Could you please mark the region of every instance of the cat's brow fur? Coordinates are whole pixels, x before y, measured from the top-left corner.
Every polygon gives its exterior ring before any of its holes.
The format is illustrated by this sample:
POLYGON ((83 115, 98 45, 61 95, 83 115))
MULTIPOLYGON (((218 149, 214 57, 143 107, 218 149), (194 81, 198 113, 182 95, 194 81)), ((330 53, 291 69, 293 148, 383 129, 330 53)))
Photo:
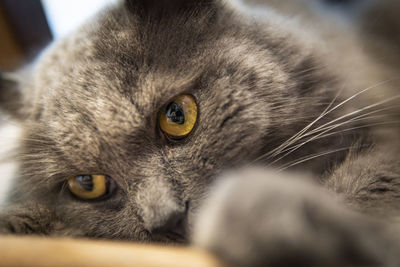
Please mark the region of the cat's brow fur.
MULTIPOLYGON (((323 19, 309 7, 305 9, 316 16, 311 19, 292 18, 292 8, 280 9, 274 1, 247 1, 270 6, 262 13, 253 13, 254 9, 225 1, 141 1, 130 0, 106 9, 79 30, 50 46, 31 67, 21 86, 10 78, 2 79, 0 101, 5 111, 16 116, 21 122, 23 133, 18 153, 19 171, 0 219, 0 233, 30 233, 124 239, 135 241, 187 242, 188 233, 177 238, 153 232, 166 223, 171 214, 187 213, 181 224, 186 232, 190 232, 197 219, 196 215, 211 186, 223 170, 255 164, 278 170, 292 165, 323 187, 345 199, 342 209, 350 208, 374 216, 378 214, 394 221, 399 217, 400 178, 399 159, 399 122, 397 61, 383 62, 374 51, 376 46, 392 48, 395 41, 367 44, 364 52, 360 47, 361 39, 380 32, 371 26, 368 32, 343 23, 334 28, 330 27, 336 20, 328 15, 323 19), (195 128, 185 139, 171 142, 158 129, 159 110, 174 97, 183 93, 193 94, 198 105, 199 115, 195 128), (106 201, 79 201, 66 189, 66 180, 76 175, 106 173, 118 183, 116 193, 106 201), (333 108, 299 138, 290 139, 321 115, 333 108), (323 124, 336 127, 306 136, 312 130, 323 124), (351 114, 381 100, 382 104, 351 114), (6 102, 10 94, 14 94, 13 107, 6 102), (301 162, 302 158, 318 155, 314 159, 301 162), (321 138, 308 139, 322 132, 321 138), (301 146, 286 155, 294 147, 303 142, 301 146), (315 20, 320 21, 320 27, 315 27, 315 20), (10 84, 19 89, 11 91, 10 84), (279 148, 288 139, 287 146, 279 148)), ((228 260, 232 260, 228 244, 213 240, 198 242, 228 260)), ((306 202, 314 196, 307 193, 321 188, 306 185, 298 190, 298 196, 281 205, 288 211, 296 207, 291 201, 308 195, 306 202)), ((230 201, 210 223, 216 226, 230 216, 230 201)), ((271 188, 288 187, 282 194, 295 194, 297 180, 292 187, 289 182, 271 183, 271 188)), ((244 234, 252 229, 269 230, 259 226, 256 215, 253 220, 245 220, 249 225, 241 225, 244 234)), ((359 217, 345 212, 343 221, 351 221, 349 231, 359 217)), ((351 258, 335 261, 321 254, 312 263, 331 261, 341 263, 351 258)), ((317 222, 330 222, 330 229, 343 224, 332 217, 317 222)), ((262 201, 261 193, 249 199, 248 205, 262 201)), ((319 252, 310 248, 303 260, 319 252)), ((246 265, 246 259, 237 259, 234 263, 246 265)), ((353 262, 369 261, 363 255, 353 262)), ((363 249, 357 250, 351 247, 350 252, 365 253, 363 249)), ((271 172, 265 171, 265 179, 271 179, 271 172)), ((244 237, 242 246, 252 241, 244 237)), ((363 20, 368 12, 357 15, 363 20)), ((227 199, 235 198, 234 190, 227 199)), ((246 197, 239 194, 246 206, 246 197)), ((321 193, 315 192, 315 201, 321 193)))

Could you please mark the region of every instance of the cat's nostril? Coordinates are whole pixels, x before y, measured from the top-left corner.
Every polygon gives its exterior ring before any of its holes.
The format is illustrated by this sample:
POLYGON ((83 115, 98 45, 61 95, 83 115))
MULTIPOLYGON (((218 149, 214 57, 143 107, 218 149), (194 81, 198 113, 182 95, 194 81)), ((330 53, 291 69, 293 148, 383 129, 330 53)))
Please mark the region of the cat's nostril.
POLYGON ((151 230, 152 235, 153 234, 160 235, 171 235, 180 238, 184 238, 186 234, 185 219, 186 221, 186 211, 182 211, 184 212, 175 212, 171 214, 170 215, 165 221, 165 223, 151 230))

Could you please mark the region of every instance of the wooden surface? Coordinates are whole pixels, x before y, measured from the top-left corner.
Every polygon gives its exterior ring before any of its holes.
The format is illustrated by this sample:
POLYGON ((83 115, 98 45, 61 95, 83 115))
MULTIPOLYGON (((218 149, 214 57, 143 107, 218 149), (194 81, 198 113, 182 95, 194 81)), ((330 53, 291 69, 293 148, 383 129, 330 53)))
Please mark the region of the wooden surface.
POLYGON ((172 267, 221 267, 222 265, 212 256, 200 250, 194 248, 145 245, 119 242, 90 241, 86 240, 43 238, 31 237, 0 236, 0 266, 76 266, 91 266, 95 267, 112 266, 132 266, 151 267, 155 266, 172 267))

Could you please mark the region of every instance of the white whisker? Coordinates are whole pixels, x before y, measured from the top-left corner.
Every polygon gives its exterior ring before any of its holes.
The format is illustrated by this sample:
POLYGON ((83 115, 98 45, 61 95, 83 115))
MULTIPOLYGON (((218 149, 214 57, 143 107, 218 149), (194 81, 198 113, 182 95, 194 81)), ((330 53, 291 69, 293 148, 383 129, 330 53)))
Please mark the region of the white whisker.
POLYGON ((254 162, 258 161, 266 157, 270 158, 280 154, 282 149, 284 149, 298 140, 297 137, 300 136, 310 128, 319 120, 323 117, 324 117, 326 113, 329 109, 334 103, 339 96, 341 92, 342 91, 340 91, 320 115, 319 117, 318 117, 313 121, 297 133, 284 142, 279 146, 273 150, 261 156, 254 160, 254 162))
MULTIPOLYGON (((281 153, 286 152, 285 154, 272 162, 271 164, 273 164, 281 160, 301 147, 310 142, 316 140, 321 139, 322 135, 326 137, 330 135, 325 135, 325 134, 330 132, 330 131, 347 124, 364 120, 369 120, 386 116, 386 115, 367 116, 375 113, 380 112, 383 110, 387 110, 389 108, 387 108, 379 110, 375 111, 352 118, 344 122, 332 125, 328 127, 322 128, 320 131, 320 133, 312 137, 301 143, 291 147, 288 147, 281 151, 281 153)), ((307 136, 309 136, 312 134, 308 134, 301 137, 303 138, 307 136)))
POLYGON ((343 151, 345 151, 351 148, 350 146, 342 148, 341 148, 325 152, 318 153, 305 157, 303 157, 295 161, 293 161, 278 168, 278 171, 283 171, 289 168, 305 162, 316 158, 331 154, 343 151))
MULTIPOLYGON (((312 135, 319 132, 326 133, 326 130, 332 130, 339 127, 349 123, 356 122, 364 120, 370 120, 378 118, 380 118, 388 116, 388 114, 377 115, 373 116, 368 116, 370 115, 384 111, 392 109, 394 107, 389 107, 391 108, 385 108, 366 113, 355 117, 343 122, 329 126, 322 128, 317 131, 316 130, 316 129, 302 136, 301 138, 304 138, 312 135)), ((280 151, 282 152, 289 151, 287 150, 291 149, 290 147, 280 151)), ((320 134, 316 135, 319 136, 320 134)))
MULTIPOLYGON (((320 139, 331 136, 337 134, 344 133, 342 132, 352 131, 365 128, 374 127, 372 126, 389 125, 400 124, 400 120, 396 121, 390 121, 378 123, 373 123, 360 126, 356 127, 347 128, 342 130, 328 133, 324 135, 322 135, 315 139, 320 139)), ((376 116, 377 118, 380 116, 376 116)))
MULTIPOLYGON (((337 99, 343 90, 343 89, 339 92, 322 113, 313 121, 297 133, 284 142, 279 146, 269 152, 262 155, 255 159, 252 163, 253 163, 265 158, 269 159, 277 156, 283 152, 287 150, 288 147, 305 137, 309 136, 322 131, 322 134, 327 133, 323 131, 325 131, 329 125, 336 122, 352 116, 364 111, 386 103, 394 100, 400 97, 400 95, 379 102, 365 107, 352 112, 342 116, 329 122, 324 124, 309 132, 305 134, 310 128, 320 120, 330 113, 362 94, 370 90, 392 81, 396 79, 388 79, 366 88, 344 100, 332 108, 331 108, 334 103, 337 99)), ((330 126, 329 129, 331 130, 338 127, 334 126, 335 127, 330 126)), ((367 116, 367 114, 364 114, 360 116, 367 116)))
POLYGON ((380 101, 374 104, 369 105, 360 109, 354 111, 335 119, 320 126, 310 132, 310 134, 313 134, 320 131, 320 130, 329 125, 336 122, 362 112, 369 109, 376 107, 380 105, 385 104, 396 99, 400 98, 400 95, 398 95, 388 99, 380 101))

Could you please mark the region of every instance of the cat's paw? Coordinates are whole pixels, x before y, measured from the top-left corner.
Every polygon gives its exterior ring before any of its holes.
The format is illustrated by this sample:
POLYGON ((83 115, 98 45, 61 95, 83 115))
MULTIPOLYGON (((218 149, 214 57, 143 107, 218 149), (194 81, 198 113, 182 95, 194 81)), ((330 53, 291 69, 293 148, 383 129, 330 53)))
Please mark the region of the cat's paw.
POLYGON ((337 200, 322 188, 295 175, 279 174, 264 170, 243 170, 222 180, 206 202, 194 228, 193 240, 194 244, 212 251, 232 266, 342 266, 348 264, 369 264, 381 266, 395 266, 398 254, 394 251, 393 244, 378 223, 369 221, 360 215, 349 211, 340 205, 337 200))
POLYGON ((34 207, 26 207, 16 205, 18 206, 10 206, 0 212, 0 234, 31 235, 29 234, 48 235, 51 228, 50 226, 52 221, 49 211, 45 208, 38 205, 34 207))

